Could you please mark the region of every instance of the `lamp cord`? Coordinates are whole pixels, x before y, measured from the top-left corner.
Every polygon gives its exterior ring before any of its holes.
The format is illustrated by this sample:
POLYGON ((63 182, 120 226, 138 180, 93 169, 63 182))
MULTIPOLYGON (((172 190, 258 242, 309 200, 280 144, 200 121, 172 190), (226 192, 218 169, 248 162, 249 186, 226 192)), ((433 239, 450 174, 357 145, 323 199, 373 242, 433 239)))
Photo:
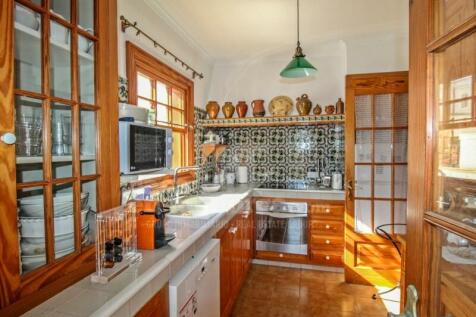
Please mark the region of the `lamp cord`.
POLYGON ((299 10, 300 12, 299 0, 297 0, 297 43, 299 47, 300 45, 300 17, 299 10))

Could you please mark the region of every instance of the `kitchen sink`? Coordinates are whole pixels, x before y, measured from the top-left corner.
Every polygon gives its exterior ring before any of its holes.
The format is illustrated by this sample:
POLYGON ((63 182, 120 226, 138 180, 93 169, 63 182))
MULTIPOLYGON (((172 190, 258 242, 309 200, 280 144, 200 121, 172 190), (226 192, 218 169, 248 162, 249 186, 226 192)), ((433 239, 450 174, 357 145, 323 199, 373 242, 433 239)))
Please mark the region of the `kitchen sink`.
POLYGON ((181 200, 179 205, 185 205, 200 206, 207 205, 213 202, 214 198, 212 197, 194 196, 190 196, 185 198, 184 198, 181 200))
POLYGON ((170 218, 195 219, 209 219, 217 213, 212 211, 209 207, 202 204, 193 204, 179 204, 170 206, 170 212, 166 215, 170 218))

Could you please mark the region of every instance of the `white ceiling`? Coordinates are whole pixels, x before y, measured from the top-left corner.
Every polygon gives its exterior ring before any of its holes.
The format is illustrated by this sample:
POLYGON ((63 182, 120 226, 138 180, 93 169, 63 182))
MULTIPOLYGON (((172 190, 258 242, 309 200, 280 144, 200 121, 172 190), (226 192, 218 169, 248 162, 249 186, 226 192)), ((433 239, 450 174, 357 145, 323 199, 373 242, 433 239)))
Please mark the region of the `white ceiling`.
MULTIPOLYGON (((148 4, 180 34, 206 55, 215 60, 241 60, 260 54, 277 51, 289 48, 291 56, 296 42, 296 0, 145 0, 148 4)), ((408 0, 301 0, 301 42, 305 51, 306 43, 349 38, 354 35, 372 32, 393 32, 406 30, 408 23, 408 0)))

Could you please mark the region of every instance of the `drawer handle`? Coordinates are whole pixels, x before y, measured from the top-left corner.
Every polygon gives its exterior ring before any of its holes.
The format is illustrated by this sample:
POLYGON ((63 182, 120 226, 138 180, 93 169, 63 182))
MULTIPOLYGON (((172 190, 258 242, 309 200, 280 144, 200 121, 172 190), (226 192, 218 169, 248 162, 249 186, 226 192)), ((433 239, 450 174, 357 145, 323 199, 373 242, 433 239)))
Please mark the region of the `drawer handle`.
POLYGON ((325 211, 326 213, 330 213, 330 209, 328 208, 326 208, 325 211))
POLYGON ((237 227, 233 227, 229 229, 229 232, 234 235, 237 233, 238 229, 237 227))
POLYGON ((330 256, 326 256, 325 258, 327 261, 330 260, 330 256))
POLYGON ((281 252, 279 255, 280 258, 283 258, 284 256, 281 252))
POLYGON ((330 244, 332 242, 330 240, 326 240, 325 242, 326 244, 330 244))
POLYGON ((326 229, 330 229, 330 225, 327 224, 325 227, 326 229))

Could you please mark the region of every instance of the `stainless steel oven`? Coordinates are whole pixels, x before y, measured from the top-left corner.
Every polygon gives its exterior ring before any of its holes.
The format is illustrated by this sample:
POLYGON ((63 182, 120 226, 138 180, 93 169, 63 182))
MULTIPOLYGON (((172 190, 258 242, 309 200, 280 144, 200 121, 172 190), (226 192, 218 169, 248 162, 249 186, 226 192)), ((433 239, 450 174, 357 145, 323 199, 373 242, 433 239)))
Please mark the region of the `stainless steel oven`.
POLYGON ((261 200, 256 201, 256 251, 270 251, 283 253, 307 255, 308 251, 307 240, 308 210, 307 203, 301 202, 280 202, 261 200))
POLYGON ((143 172, 147 172, 171 167, 172 161, 172 133, 171 129, 132 122, 119 122, 120 158, 121 174, 133 174, 143 172))

